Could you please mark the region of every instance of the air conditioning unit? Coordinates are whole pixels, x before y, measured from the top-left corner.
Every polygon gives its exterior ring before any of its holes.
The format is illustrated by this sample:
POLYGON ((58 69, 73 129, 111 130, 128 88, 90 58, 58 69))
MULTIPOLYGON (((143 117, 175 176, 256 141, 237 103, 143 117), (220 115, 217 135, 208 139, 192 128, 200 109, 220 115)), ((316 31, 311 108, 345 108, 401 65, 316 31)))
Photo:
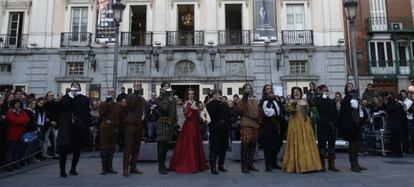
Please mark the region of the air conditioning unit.
POLYGON ((395 23, 391 23, 391 29, 394 30, 402 30, 403 28, 403 24, 400 22, 393 22, 395 23))

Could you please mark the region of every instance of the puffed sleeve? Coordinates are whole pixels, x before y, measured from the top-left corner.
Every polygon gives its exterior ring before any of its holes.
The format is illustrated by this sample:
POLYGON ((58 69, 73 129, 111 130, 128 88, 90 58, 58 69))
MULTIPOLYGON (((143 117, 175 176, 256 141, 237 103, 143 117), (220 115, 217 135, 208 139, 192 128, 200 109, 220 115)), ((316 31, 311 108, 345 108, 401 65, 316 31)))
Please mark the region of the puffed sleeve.
POLYGON ((267 107, 268 101, 264 101, 262 107, 264 113, 267 117, 271 117, 275 115, 275 110, 271 107, 269 108, 267 107))

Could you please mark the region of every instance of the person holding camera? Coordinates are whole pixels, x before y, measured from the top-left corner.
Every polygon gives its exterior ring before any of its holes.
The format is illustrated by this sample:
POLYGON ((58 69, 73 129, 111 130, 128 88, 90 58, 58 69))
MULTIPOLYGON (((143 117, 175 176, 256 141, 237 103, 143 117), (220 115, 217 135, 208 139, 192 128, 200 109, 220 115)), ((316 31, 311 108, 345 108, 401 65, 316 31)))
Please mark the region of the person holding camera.
POLYGON ((168 170, 165 164, 168 148, 168 143, 172 141, 174 135, 175 125, 177 122, 176 99, 173 97, 173 93, 171 88, 171 84, 168 82, 163 82, 161 85, 160 95, 157 99, 157 106, 155 109, 159 114, 160 117, 157 124, 157 150, 158 156, 159 174, 168 174, 168 170))
POLYGON ((230 110, 227 102, 221 100, 222 92, 221 90, 215 90, 212 96, 212 100, 206 105, 208 113, 210 114, 211 120, 209 127, 210 136, 209 141, 210 145, 209 156, 209 162, 212 175, 217 175, 219 171, 223 172, 227 172, 227 169, 224 168, 224 162, 226 154, 227 149, 229 145, 228 137, 229 133, 230 110), (218 165, 218 171, 217 170, 217 163, 218 165))
POLYGON ((118 102, 116 102, 115 94, 115 90, 111 87, 108 91, 108 95, 106 98, 105 102, 101 103, 99 107, 98 111, 102 120, 99 127, 100 131, 100 152, 101 158, 102 170, 101 174, 104 175, 108 173, 113 174, 117 173, 113 168, 112 161, 113 163, 113 156, 115 151, 115 147, 117 142, 117 132, 119 127, 122 111, 122 105, 118 102))
POLYGON ((59 126, 59 131, 57 139, 57 148, 59 156, 59 160, 60 174, 61 177, 67 177, 66 170, 66 161, 68 153, 73 153, 72 163, 70 171, 70 175, 78 175, 76 168, 79 161, 80 155, 82 149, 85 145, 87 134, 89 130, 89 125, 91 124, 90 103, 89 98, 85 96, 81 93, 81 85, 77 82, 72 82, 70 90, 60 101, 59 126))
POLYGON ((319 115, 318 126, 317 130, 318 138, 317 136, 318 142, 318 146, 319 150, 320 158, 322 165, 323 171, 326 171, 325 166, 325 159, 328 158, 328 169, 332 171, 339 172, 339 171, 335 166, 335 153, 336 131, 336 125, 335 127, 336 121, 335 116, 336 106, 333 100, 329 98, 329 91, 326 85, 323 84, 317 87, 318 95, 314 98, 313 102, 318 111, 319 115))

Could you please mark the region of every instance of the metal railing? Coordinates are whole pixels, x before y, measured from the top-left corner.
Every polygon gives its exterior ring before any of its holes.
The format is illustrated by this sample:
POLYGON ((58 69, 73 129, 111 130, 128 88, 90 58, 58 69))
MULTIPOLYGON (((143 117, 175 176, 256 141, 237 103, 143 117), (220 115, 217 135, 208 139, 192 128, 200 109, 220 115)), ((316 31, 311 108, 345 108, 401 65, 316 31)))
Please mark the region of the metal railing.
POLYGON ((282 44, 285 45, 313 45, 313 30, 283 30, 282 33, 282 44))
POLYGON ((410 60, 401 60, 387 61, 383 60, 385 61, 368 61, 369 66, 370 74, 375 75, 414 75, 413 70, 412 68, 414 63, 410 60))
POLYGON ((63 32, 65 33, 61 33, 61 47, 90 47, 91 45, 92 37, 92 33, 86 32, 63 32))
POLYGON ((153 34, 152 32, 122 32, 121 35, 121 46, 152 46, 153 34))
POLYGON ((248 30, 220 30, 222 31, 218 31, 218 45, 249 45, 251 44, 251 40, 250 31, 248 30))
POLYGON ((204 44, 204 31, 167 31, 167 35, 166 38, 167 42, 167 46, 203 46, 204 44))
POLYGON ((414 27, 412 18, 404 17, 368 17, 366 21, 367 23, 367 30, 372 31, 405 31, 410 30, 408 31, 414 30, 414 27))
POLYGON ((0 48, 26 48, 28 43, 28 34, 19 34, 15 35, 9 34, 0 34, 0 48))

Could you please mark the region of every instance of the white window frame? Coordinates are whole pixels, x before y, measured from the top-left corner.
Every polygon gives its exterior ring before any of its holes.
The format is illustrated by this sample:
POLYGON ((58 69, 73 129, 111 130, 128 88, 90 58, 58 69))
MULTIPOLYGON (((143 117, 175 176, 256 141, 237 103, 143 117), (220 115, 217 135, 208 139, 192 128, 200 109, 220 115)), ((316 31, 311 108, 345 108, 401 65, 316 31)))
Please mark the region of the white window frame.
POLYGON ((286 26, 287 30, 305 30, 306 26, 306 21, 305 8, 305 4, 286 4, 286 15, 285 13, 286 19, 286 26), (289 21, 288 19, 289 11, 287 11, 291 8, 293 8, 293 25, 291 25, 287 22, 289 21), (300 17, 298 17, 298 13, 301 11, 302 11, 301 16, 302 14, 301 20, 302 18, 302 22, 300 25, 298 22, 300 19, 300 17))
MULTIPOLYGON (((287 18, 287 6, 292 5, 303 5, 304 7, 304 26, 302 30, 308 30, 312 28, 312 19, 310 15, 311 15, 310 4, 308 0, 290 0, 288 1, 283 1, 281 2, 281 6, 280 15, 282 15, 281 18, 281 26, 282 30, 290 30, 288 29, 287 18)), ((277 13, 276 13, 277 15, 279 14, 277 13)))
POLYGON ((66 65, 66 75, 70 76, 74 76, 85 75, 85 70, 86 70, 85 66, 85 62, 67 62, 66 65), (71 68, 74 68, 73 72, 75 73, 71 73, 71 68), (80 66, 75 66, 77 65, 82 65, 80 66), (74 67, 71 67, 72 66, 74 67))
POLYGON ((390 40, 373 40, 368 42, 368 53, 369 57, 368 57, 371 62, 371 66, 372 64, 373 60, 375 60, 376 64, 376 66, 372 66, 373 67, 380 67, 378 61, 379 61, 378 44, 379 43, 383 43, 384 45, 384 49, 385 49, 384 53, 385 57, 385 66, 383 67, 392 67, 395 65, 394 62, 396 59, 396 55, 394 49, 395 49, 394 42, 390 40), (388 63, 388 59, 389 55, 387 49, 386 43, 389 43, 387 42, 391 43, 391 46, 393 66, 389 66, 388 63), (376 55, 375 53, 375 58, 376 59, 371 59, 371 43, 375 43, 375 49, 376 55))
POLYGON ((380 31, 387 30, 388 28, 387 13, 387 9, 385 0, 369 0, 370 11, 371 21, 371 26, 372 30, 376 31, 380 31))
POLYGON ((308 72, 308 62, 306 61, 298 60, 300 61, 296 60, 292 60, 294 61, 289 61, 289 73, 292 74, 307 74, 308 72), (297 71, 293 71, 293 68, 294 66, 297 71), (302 73, 302 68, 305 71, 303 72, 302 73), (299 67, 295 67, 297 66, 299 65, 299 67))

